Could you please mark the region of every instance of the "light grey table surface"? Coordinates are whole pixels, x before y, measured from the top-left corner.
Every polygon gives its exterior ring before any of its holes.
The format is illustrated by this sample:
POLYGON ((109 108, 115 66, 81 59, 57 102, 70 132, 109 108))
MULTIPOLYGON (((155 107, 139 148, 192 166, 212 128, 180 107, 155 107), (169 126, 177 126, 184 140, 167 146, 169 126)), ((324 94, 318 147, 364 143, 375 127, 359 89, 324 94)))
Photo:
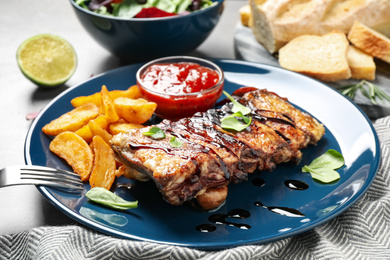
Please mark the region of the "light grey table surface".
MULTIPOLYGON (((57 95, 66 89, 83 81, 94 75, 122 66, 121 62, 97 44, 81 26, 74 13, 68 0, 43 0, 35 1, 27 0, 9 1, 1 0, 0 5, 1 12, 0 19, 0 77, 1 81, 0 92, 0 116, 1 120, 0 135, 0 167, 2 168, 8 165, 24 164, 24 145, 26 134, 32 122, 25 119, 27 114, 39 111, 57 95), (78 66, 76 72, 64 87, 44 91, 38 88, 23 76, 17 65, 16 58, 16 52, 19 45, 26 39, 39 33, 49 33, 58 35, 68 40, 73 46, 78 56, 78 66)), ((61 213, 44 198, 34 186, 15 186, 0 189, 0 235, 17 233, 35 227, 47 225, 63 225, 76 224, 76 222, 61 213)), ((234 40, 235 27, 239 19, 239 8, 248 2, 244 0, 226 0, 225 9, 219 23, 208 39, 190 55, 202 57, 234 59, 234 40)))

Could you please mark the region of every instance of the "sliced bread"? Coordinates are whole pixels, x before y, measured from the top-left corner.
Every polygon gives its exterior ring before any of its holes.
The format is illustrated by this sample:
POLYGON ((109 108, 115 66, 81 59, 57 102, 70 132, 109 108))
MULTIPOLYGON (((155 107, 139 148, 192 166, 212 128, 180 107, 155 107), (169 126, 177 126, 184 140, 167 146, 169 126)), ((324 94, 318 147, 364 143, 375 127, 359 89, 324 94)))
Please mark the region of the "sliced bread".
POLYGON ((375 64, 372 56, 367 54, 363 52, 351 45, 348 49, 347 55, 347 59, 349 66, 351 70, 352 78, 357 79, 375 80, 376 65, 375 64))
POLYGON ((349 47, 349 43, 344 33, 335 30, 323 36, 309 35, 302 35, 292 40, 279 50, 279 60, 280 66, 286 69, 298 72, 318 79, 322 81, 334 81, 351 78, 351 72, 347 59, 347 51, 349 47))
POLYGON ((251 20, 252 18, 250 9, 249 5, 245 5, 241 7, 239 11, 240 12, 240 16, 241 24, 247 27, 250 27, 251 20))
POLYGON ((333 30, 339 30, 346 34, 348 33, 356 19, 370 27, 380 31, 390 37, 390 0, 249 0, 250 8, 253 21, 252 31, 257 40, 272 54, 291 40, 301 35, 323 35, 333 30))
POLYGON ((362 23, 355 21, 349 33, 348 34, 348 38, 351 43, 358 48, 367 53, 386 62, 390 63, 390 39, 384 35, 370 28, 362 23))

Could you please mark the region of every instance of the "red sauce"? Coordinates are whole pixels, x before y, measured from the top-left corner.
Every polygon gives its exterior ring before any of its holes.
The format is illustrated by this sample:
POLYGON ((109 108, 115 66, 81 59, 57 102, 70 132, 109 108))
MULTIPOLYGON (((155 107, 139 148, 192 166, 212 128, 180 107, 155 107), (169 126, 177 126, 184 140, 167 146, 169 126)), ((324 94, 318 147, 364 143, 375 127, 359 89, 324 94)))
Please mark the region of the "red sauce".
POLYGON ((161 117, 175 120, 180 118, 192 116, 195 112, 205 111, 213 107, 217 99, 222 95, 223 83, 219 87, 213 88, 220 81, 220 76, 218 72, 209 68, 193 63, 171 63, 169 64, 154 64, 147 68, 140 76, 140 80, 142 84, 139 83, 141 93, 145 99, 158 103, 157 104, 156 114, 161 117), (195 94, 202 91, 206 92, 199 95, 195 94))
POLYGON ((172 64, 156 64, 151 66, 145 71, 141 77, 142 83, 146 87, 161 92, 169 94, 182 94, 199 92, 213 87, 219 80, 219 76, 217 72, 208 68, 200 66, 199 64, 191 63, 174 63, 172 64))

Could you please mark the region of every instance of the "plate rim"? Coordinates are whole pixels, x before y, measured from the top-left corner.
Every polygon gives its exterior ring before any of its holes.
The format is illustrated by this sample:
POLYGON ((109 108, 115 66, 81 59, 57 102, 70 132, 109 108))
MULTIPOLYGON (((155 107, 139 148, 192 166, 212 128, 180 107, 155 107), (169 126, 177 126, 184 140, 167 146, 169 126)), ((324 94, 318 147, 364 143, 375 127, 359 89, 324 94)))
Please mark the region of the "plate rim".
MULTIPOLYGON (((313 229, 327 222, 343 213, 358 201, 367 191, 373 182, 378 171, 381 159, 381 153, 379 139, 375 129, 371 121, 361 108, 348 98, 342 95, 333 88, 324 83, 304 75, 275 66, 258 62, 229 59, 224 59, 206 58, 215 62, 235 64, 259 68, 270 67, 274 70, 280 70, 289 73, 295 74, 299 77, 304 77, 317 82, 342 96, 354 106, 363 116, 371 130, 375 141, 375 148, 374 167, 375 171, 370 177, 369 181, 364 182, 363 186, 358 192, 349 199, 348 203, 342 204, 334 213, 321 218, 311 221, 309 225, 297 229, 290 232, 286 232, 278 235, 261 239, 257 238, 246 239, 245 241, 230 241, 214 242, 211 244, 207 242, 187 243, 169 242, 141 237, 107 227, 100 223, 92 221, 67 207, 60 202, 48 191, 51 189, 43 186, 36 186, 39 192, 55 207, 73 220, 92 229, 114 237, 144 242, 150 242, 167 245, 181 246, 191 248, 207 250, 212 250, 223 249, 246 245, 263 244, 280 240, 300 234, 313 229)), ((122 70, 126 71, 131 67, 140 67, 143 63, 138 63, 127 65, 103 72, 80 82, 62 92, 54 98, 42 109, 29 128, 25 139, 24 148, 24 157, 26 165, 31 165, 32 163, 29 151, 33 131, 37 123, 44 113, 58 100, 73 90, 90 81, 122 70)))

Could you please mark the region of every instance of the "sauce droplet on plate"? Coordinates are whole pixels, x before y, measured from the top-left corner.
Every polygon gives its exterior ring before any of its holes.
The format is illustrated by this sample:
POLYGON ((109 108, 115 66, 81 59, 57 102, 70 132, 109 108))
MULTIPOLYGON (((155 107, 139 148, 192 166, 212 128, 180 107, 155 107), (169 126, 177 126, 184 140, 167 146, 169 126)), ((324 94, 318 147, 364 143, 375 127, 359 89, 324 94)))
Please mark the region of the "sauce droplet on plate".
POLYGON ((284 182, 287 187, 294 190, 305 190, 309 188, 309 185, 304 182, 297 180, 287 180, 284 182))

